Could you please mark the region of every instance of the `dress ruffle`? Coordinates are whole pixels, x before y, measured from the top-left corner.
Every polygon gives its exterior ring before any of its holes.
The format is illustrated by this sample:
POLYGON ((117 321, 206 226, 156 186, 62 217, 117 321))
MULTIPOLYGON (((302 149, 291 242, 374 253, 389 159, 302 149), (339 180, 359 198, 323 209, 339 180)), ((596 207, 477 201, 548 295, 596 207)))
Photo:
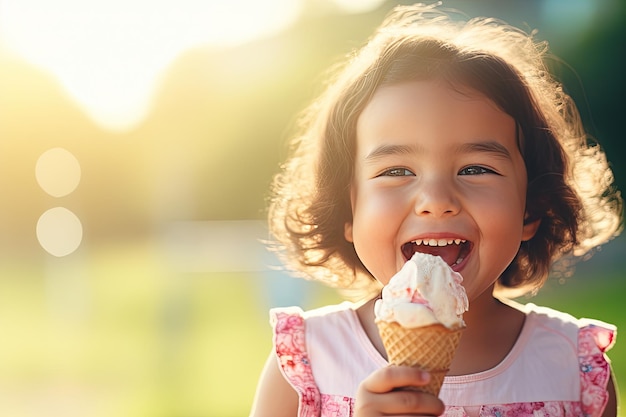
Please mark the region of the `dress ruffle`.
POLYGON ((610 364, 604 353, 611 348, 615 341, 616 331, 615 327, 602 323, 588 321, 590 322, 579 330, 578 343, 581 383, 581 405, 585 416, 601 416, 607 404, 609 397, 608 398, 607 386, 611 375, 610 364))
POLYGON ((281 311, 272 310, 271 317, 271 322, 274 327, 274 345, 280 367, 285 377, 296 390, 300 399, 298 417, 311 417, 320 416, 321 404, 321 398, 319 390, 315 382, 307 353, 305 337, 305 322, 300 309, 294 308, 281 311))

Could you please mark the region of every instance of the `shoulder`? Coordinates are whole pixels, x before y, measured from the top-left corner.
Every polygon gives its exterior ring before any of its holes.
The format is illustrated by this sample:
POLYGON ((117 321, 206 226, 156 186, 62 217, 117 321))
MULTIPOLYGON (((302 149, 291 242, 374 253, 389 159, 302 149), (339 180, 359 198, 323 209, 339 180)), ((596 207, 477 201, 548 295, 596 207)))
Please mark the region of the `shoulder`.
POLYGON ((568 314, 545 307, 541 307, 528 303, 525 307, 528 316, 549 332, 561 335, 561 340, 566 337, 574 346, 578 360, 579 374, 579 380, 583 411, 590 416, 601 416, 605 411, 607 415, 616 415, 616 391, 611 376, 610 362, 605 353, 612 348, 615 342, 616 326, 599 320, 586 318, 576 318, 568 314))
POLYGON ((343 345, 339 339, 351 339, 358 320, 353 303, 345 302, 340 304, 328 306, 304 312, 300 307, 275 308, 270 310, 270 320, 273 330, 275 347, 279 356, 287 355, 290 357, 296 354, 306 356, 317 350, 321 346, 330 346, 343 345))
POLYGON ((526 314, 527 318, 537 326, 542 326, 557 332, 578 335, 585 332, 596 334, 607 339, 600 341, 607 349, 613 344, 616 326, 599 320, 587 318, 577 318, 567 313, 543 306, 539 306, 532 303, 523 305, 519 304, 513 306, 526 314))
POLYGON ((356 303, 345 301, 338 304, 328 305, 308 310, 304 310, 299 306, 279 307, 270 309, 270 315, 284 314, 301 316, 305 318, 318 317, 322 317, 330 315, 339 314, 349 310, 354 310, 356 303))
POLYGON ((558 355, 564 349, 579 358, 591 355, 602 354, 609 350, 614 344, 616 333, 616 326, 599 320, 584 318, 577 318, 567 313, 550 308, 529 303, 524 305, 512 302, 511 306, 523 312, 526 316, 524 333, 527 337, 530 345, 551 351, 558 355))
POLYGON ((542 324, 557 328, 561 327, 564 328, 568 328, 572 326, 579 327, 579 319, 570 314, 544 306, 540 306, 533 303, 528 303, 521 306, 520 308, 528 317, 532 317, 542 324))
MULTIPOLYGON (((322 398, 315 375, 322 377, 337 367, 328 365, 333 362, 327 359, 321 346, 327 347, 332 346, 337 347, 337 340, 342 332, 337 332, 337 327, 351 322, 351 318, 355 316, 352 303, 345 302, 338 305, 329 306, 307 311, 297 307, 276 308, 270 310, 270 320, 274 330, 274 364, 271 369, 275 371, 272 375, 282 374, 282 378, 291 386, 291 390, 297 392, 299 399, 300 415, 316 414, 320 410, 322 398)), ((274 385, 284 388, 284 384, 275 383, 274 385)), ((332 348, 333 354, 337 355, 337 349, 332 348)))
POLYGON ((274 308, 270 310, 270 322, 277 332, 284 330, 284 326, 292 327, 295 326, 302 326, 303 329, 305 321, 308 326, 315 325, 321 322, 337 322, 349 320, 354 316, 354 312, 355 304, 348 302, 344 302, 339 304, 326 306, 305 311, 298 306, 274 308))
POLYGON ((305 311, 298 307, 277 308, 270 310, 270 322, 273 328, 275 344, 280 345, 284 347, 287 342, 298 350, 305 352, 317 346, 331 346, 341 342, 337 339, 347 338, 351 339, 357 325, 358 320, 355 310, 355 304, 348 302, 344 302, 340 304, 327 306, 311 310, 305 311))

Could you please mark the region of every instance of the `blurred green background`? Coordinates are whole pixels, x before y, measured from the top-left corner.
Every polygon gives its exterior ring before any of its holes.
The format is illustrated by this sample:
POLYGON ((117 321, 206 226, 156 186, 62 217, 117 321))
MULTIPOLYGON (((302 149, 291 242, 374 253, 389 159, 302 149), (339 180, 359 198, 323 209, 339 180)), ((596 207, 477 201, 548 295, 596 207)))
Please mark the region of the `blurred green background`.
MULTIPOLYGON (((143 116, 123 126, 106 125, 72 96, 65 78, 23 55, 7 30, 0 34, 0 216, 0 416, 69 416, 240 417, 248 414, 259 373, 271 346, 267 311, 269 307, 298 304, 306 309, 341 300, 331 289, 285 276, 259 241, 268 237, 263 221, 268 184, 286 154, 286 142, 299 111, 322 89, 325 71, 363 43, 392 6, 410 2, 317 0, 283 2, 266 0, 255 3, 276 7, 298 4, 294 20, 279 29, 232 44, 206 41, 180 50, 157 76, 143 116), (62 196, 52 196, 35 173, 43 153, 59 147, 69 152, 81 166, 78 188, 62 196), (43 212, 62 206, 79 218, 82 229, 78 242, 61 227, 50 231, 62 247, 77 247, 62 256, 51 254, 47 238, 36 233, 43 212)), ((625 190, 623 119, 625 89, 626 3, 621 0, 460 0, 443 2, 472 16, 489 15, 537 31, 537 38, 548 40, 556 57, 550 64, 577 101, 588 130, 605 147, 620 189, 625 190)), ((533 302, 626 327, 626 312, 621 299, 626 293, 626 239, 620 236, 578 267, 572 279, 550 281, 533 302)), ((72 14, 71 0, 56 4, 67 8, 64 17, 76 17, 75 37, 41 48, 50 57, 66 56, 81 71, 84 55, 69 53, 90 25, 72 14)), ((610 354, 619 385, 626 387, 626 344, 618 342, 610 354)), ((182 24, 193 17, 193 1, 179 1, 168 6, 182 24)), ((125 17, 122 3, 114 2, 110 31, 103 38, 114 37, 117 23, 125 17)), ((15 2, 0 0, 0 29, 6 29, 15 2)), ((241 21, 251 6, 235 1, 241 21)), ((47 19, 31 0, 32 15, 47 19)), ((159 18, 167 17, 169 8, 161 6, 159 18)), ((220 7, 204 12, 220 16, 220 7)), ((65 172, 60 165, 47 173, 65 172)), ((127 104, 121 93, 118 109, 127 104)), ((136 26, 146 23, 138 14, 136 26)), ((101 50, 104 64, 109 51, 101 50)), ((137 30, 133 37, 149 36, 137 30)), ((167 41, 150 47, 168 47, 167 41)))

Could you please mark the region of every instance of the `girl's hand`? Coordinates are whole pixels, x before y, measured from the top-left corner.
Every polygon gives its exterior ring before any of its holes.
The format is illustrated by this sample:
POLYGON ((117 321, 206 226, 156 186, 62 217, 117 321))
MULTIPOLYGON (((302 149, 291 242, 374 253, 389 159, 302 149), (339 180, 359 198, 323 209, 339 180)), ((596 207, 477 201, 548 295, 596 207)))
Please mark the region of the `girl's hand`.
POLYGON ((362 381, 356 394, 354 417, 395 416, 404 416, 408 415, 415 416, 439 416, 445 411, 444 403, 438 398, 430 394, 403 388, 424 386, 430 381, 430 375, 415 368, 403 366, 389 366, 375 371, 362 381))

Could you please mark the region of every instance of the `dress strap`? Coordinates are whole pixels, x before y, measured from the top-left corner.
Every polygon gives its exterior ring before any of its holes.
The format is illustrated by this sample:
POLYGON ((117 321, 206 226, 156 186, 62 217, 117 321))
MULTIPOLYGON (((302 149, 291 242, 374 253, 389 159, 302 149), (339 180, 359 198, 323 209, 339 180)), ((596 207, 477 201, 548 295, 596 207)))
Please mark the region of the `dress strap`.
POLYGON ((274 330, 274 347, 281 370, 286 379, 298 393, 300 401, 299 401, 298 417, 316 417, 320 415, 321 405, 321 396, 313 376, 306 348, 305 333, 305 322, 302 309, 295 307, 270 310, 270 321, 274 330))
POLYGON ((615 326, 595 320, 584 319, 580 321, 583 326, 579 329, 578 338, 578 348, 580 369, 581 391, 581 402, 583 411, 586 416, 595 417, 601 416, 608 402, 608 395, 607 386, 611 373, 609 360, 605 354, 613 345, 615 341, 616 330, 615 326))

